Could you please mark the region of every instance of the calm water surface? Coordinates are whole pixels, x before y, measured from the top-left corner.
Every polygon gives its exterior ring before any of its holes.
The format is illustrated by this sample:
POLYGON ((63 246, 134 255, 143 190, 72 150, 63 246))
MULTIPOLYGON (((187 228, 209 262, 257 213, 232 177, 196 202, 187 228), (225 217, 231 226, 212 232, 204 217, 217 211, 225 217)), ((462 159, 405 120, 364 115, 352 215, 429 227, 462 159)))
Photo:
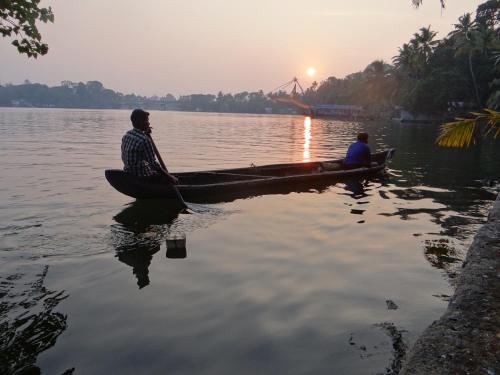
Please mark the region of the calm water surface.
POLYGON ((387 177, 364 181, 347 181, 307 192, 262 196, 212 204, 192 204, 192 214, 171 215, 159 206, 145 208, 113 190, 104 179, 103 169, 120 167, 120 138, 129 127, 128 111, 90 110, 0 109, 0 159, 3 163, 0 184, 0 374, 37 367, 43 374, 117 374, 384 374, 398 368, 403 349, 412 344, 420 332, 444 311, 464 254, 495 196, 494 180, 499 178, 500 162, 496 145, 487 143, 466 151, 439 149, 433 143, 437 128, 432 125, 401 125, 388 122, 368 123, 313 119, 310 123, 299 116, 280 116, 151 112, 155 140, 171 171, 185 171, 342 157, 357 131, 370 132, 372 149, 398 148, 387 177), (167 249, 166 238, 173 235, 186 235, 186 253, 167 249))

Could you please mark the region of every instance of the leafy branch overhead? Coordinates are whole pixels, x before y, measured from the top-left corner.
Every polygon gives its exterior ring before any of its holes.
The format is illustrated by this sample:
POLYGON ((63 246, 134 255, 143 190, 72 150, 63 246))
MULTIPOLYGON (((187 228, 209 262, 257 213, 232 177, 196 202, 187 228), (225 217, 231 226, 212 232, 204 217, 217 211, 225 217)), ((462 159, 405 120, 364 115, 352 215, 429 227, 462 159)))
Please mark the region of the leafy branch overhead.
POLYGON ((0 34, 4 37, 15 37, 12 43, 21 54, 25 54, 29 57, 37 58, 38 55, 45 55, 48 51, 48 45, 42 41, 42 37, 37 26, 37 22, 41 22, 45 23, 49 22, 54 23, 54 17, 51 7, 45 8, 39 6, 40 0, 0 0, 0 34))

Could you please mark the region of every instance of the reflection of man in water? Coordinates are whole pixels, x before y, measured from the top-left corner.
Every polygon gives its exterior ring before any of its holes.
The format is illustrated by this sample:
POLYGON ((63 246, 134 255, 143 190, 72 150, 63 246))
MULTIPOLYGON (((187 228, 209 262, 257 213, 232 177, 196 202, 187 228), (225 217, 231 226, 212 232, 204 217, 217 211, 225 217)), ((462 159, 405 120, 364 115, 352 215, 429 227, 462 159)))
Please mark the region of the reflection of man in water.
POLYGON ((133 247, 117 250, 117 256, 120 261, 132 267, 133 267, 133 273, 137 279, 137 284, 140 289, 150 284, 149 275, 149 267, 154 254, 160 250, 160 244, 150 245, 137 245, 133 247))
POLYGON ((362 132, 357 135, 357 141, 349 146, 346 156, 343 162, 343 167, 346 169, 353 169, 363 167, 371 167, 371 151, 368 145, 368 133, 362 132))
POLYGON ((348 194, 353 198, 358 199, 368 196, 366 195, 364 187, 368 185, 368 182, 364 183, 367 185, 364 185, 361 181, 355 180, 349 180, 345 182, 345 184, 344 189, 348 191, 352 192, 352 194, 348 194))

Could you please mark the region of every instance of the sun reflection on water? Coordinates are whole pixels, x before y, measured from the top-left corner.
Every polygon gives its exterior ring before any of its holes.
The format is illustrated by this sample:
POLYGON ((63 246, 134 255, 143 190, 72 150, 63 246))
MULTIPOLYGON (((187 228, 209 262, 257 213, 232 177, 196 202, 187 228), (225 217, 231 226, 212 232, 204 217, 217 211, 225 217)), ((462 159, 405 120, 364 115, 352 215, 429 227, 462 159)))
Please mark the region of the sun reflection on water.
POLYGON ((310 161, 310 154, 309 149, 310 145, 311 133, 311 119, 308 115, 304 120, 304 142, 303 161, 305 162, 310 161))

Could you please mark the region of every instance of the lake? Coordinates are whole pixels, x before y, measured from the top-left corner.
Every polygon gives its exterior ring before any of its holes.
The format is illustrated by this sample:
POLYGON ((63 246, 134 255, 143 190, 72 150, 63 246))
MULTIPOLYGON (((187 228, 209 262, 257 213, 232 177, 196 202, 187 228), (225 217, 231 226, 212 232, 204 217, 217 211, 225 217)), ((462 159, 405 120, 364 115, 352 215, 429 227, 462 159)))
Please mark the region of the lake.
POLYGON ((500 168, 498 145, 488 141, 467 150, 444 149, 434 145, 438 125, 403 124, 388 122, 353 122, 324 119, 306 120, 300 116, 165 112, 152 111, 150 118, 156 143, 170 171, 186 171, 340 158, 359 131, 368 131, 372 150, 398 149, 386 175, 368 180, 346 181, 309 191, 259 196, 210 204, 191 204, 191 214, 172 215, 160 205, 144 207, 111 188, 103 176, 106 168, 121 168, 120 145, 122 135, 130 128, 129 111, 0 108, 0 158, 3 164, 0 185, 0 373, 87 374, 391 374, 399 368, 402 355, 424 329, 444 312, 467 248, 495 198, 494 187, 500 168), (176 235, 186 237, 186 252, 167 248, 166 239, 176 235))

